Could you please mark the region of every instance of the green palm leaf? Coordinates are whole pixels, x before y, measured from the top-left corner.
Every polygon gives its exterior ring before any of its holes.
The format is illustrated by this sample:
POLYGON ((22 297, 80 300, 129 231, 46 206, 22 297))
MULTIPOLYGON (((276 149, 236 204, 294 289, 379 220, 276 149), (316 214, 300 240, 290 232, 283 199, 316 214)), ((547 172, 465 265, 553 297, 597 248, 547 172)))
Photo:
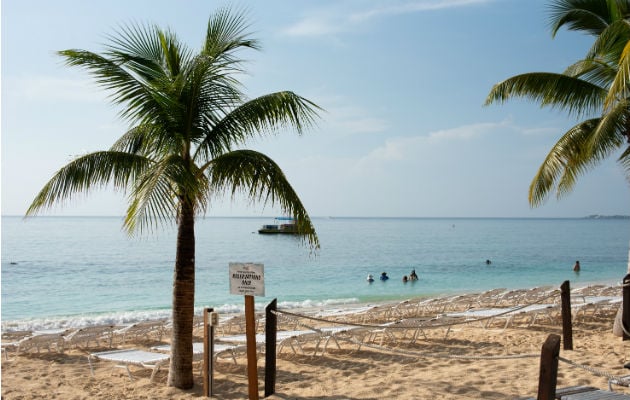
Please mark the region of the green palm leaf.
POLYGON ((26 215, 34 215, 42 209, 49 208, 56 203, 64 203, 80 192, 88 192, 95 188, 103 188, 110 183, 116 189, 127 191, 129 184, 150 164, 146 158, 122 152, 102 151, 88 154, 75 159, 59 170, 39 192, 26 212, 26 215))
POLYGON ((208 169, 209 179, 211 183, 211 190, 216 193, 230 192, 233 197, 237 194, 243 194, 253 201, 259 201, 265 204, 273 204, 278 203, 283 213, 293 216, 297 222, 298 233, 314 248, 319 248, 319 242, 313 225, 303 205, 282 171, 273 160, 261 153, 249 150, 237 150, 222 155, 214 159, 208 169))
POLYGON ((548 106, 564 110, 571 114, 579 115, 592 113, 601 108, 606 92, 601 87, 583 80, 562 74, 546 73, 541 72, 518 75, 494 85, 485 101, 485 106, 498 101, 502 103, 513 97, 526 97, 540 103, 542 107, 548 106))

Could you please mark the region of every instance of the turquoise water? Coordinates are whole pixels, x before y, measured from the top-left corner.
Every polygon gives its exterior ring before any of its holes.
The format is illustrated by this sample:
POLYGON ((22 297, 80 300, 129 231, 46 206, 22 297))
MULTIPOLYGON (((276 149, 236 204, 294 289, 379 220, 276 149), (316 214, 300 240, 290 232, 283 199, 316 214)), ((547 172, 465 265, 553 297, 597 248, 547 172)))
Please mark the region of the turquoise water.
MULTIPOLYGON (((574 286, 598 282, 619 282, 627 272, 630 220, 612 219, 436 219, 315 218, 314 222, 321 241, 321 249, 315 256, 293 236, 257 235, 256 230, 260 225, 272 222, 271 218, 207 218, 197 220, 197 256, 196 305, 200 308, 211 306, 225 312, 240 311, 243 306, 243 297, 229 294, 229 262, 257 262, 265 265, 265 297, 256 297, 256 305, 261 308, 276 297, 282 307, 334 307, 342 304, 372 302, 442 294, 481 291, 495 287, 516 288, 561 284, 566 279, 574 286), (365 279, 368 273, 379 275, 385 270, 392 279, 368 284, 365 279), (421 280, 403 284, 401 278, 416 269, 421 280), (579 274, 572 272, 572 265, 579 259, 583 267, 579 274)), ((175 229, 162 229, 152 234, 130 238, 122 230, 122 219, 111 217, 2 217, 2 322, 4 326, 38 328, 108 322, 121 323, 145 318, 169 316, 175 248, 175 229)))

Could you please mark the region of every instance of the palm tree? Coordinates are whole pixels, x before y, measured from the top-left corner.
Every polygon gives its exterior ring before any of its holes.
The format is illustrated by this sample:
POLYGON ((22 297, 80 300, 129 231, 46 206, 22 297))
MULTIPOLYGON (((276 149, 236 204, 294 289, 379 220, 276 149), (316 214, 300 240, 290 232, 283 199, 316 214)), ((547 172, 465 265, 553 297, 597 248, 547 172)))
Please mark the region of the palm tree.
POLYGON ((243 14, 222 8, 209 18, 205 40, 200 51, 196 54, 179 41, 174 33, 156 26, 136 25, 123 26, 116 34, 109 37, 110 43, 103 54, 80 50, 67 50, 59 52, 69 66, 81 67, 88 71, 100 85, 111 92, 113 103, 124 106, 121 115, 132 127, 106 151, 98 151, 78 157, 60 169, 35 197, 26 214, 31 215, 71 198, 77 193, 109 185, 126 193, 129 201, 124 226, 130 234, 176 221, 178 228, 172 304, 172 348, 168 384, 183 389, 193 387, 192 359, 192 338, 195 279, 195 217, 206 212, 213 198, 228 192, 233 196, 242 193, 252 201, 279 205, 282 210, 296 219, 303 242, 315 249, 319 247, 317 235, 305 208, 280 168, 272 159, 258 152, 241 148, 246 141, 256 135, 275 133, 279 128, 294 127, 299 134, 314 123, 321 108, 290 91, 278 92, 247 100, 241 90, 235 75, 243 72, 237 52, 242 49, 259 49, 259 43, 248 35, 243 14))
POLYGON ((618 160, 630 177, 630 99, 627 92, 630 73, 630 24, 629 20, 630 0, 556 0, 550 7, 550 24, 553 37, 563 25, 572 30, 584 31, 597 37, 586 57, 570 66, 562 73, 535 72, 514 76, 493 86, 486 100, 486 105, 496 102, 504 102, 513 97, 527 97, 540 103, 542 107, 555 107, 580 117, 596 115, 579 123, 566 132, 553 147, 539 168, 529 188, 529 201, 532 206, 539 206, 554 187, 558 197, 571 192, 577 177, 595 166, 615 152, 621 150, 618 160))

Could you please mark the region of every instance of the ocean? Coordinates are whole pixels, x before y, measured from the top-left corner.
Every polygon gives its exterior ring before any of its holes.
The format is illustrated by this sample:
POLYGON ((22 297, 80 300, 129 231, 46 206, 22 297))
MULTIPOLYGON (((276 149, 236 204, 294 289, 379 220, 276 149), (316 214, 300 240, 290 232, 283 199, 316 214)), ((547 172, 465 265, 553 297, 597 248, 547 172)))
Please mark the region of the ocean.
MULTIPOLYGON (((198 219, 196 225, 196 308, 213 307, 224 314, 243 310, 244 296, 230 294, 228 269, 231 262, 251 262, 264 264, 265 296, 255 297, 256 307, 262 309, 276 297, 281 308, 329 308, 457 293, 479 292, 493 288, 513 289, 547 285, 558 286, 567 279, 573 287, 596 283, 619 283, 627 272, 630 240, 630 219, 392 218, 312 218, 322 246, 315 254, 295 237, 288 235, 260 235, 256 230, 263 224, 273 223, 273 218, 232 218, 208 217, 198 219), (419 281, 403 283, 401 278, 413 269, 419 274, 419 281), (383 283, 377 279, 383 271, 391 278, 383 283), (577 259, 582 267, 578 274, 571 269, 577 259), (371 284, 366 281, 367 274, 373 274, 377 280, 371 284)), ((46 329, 104 323, 122 324, 144 319, 170 316, 176 229, 166 227, 131 237, 122 229, 122 217, 2 217, 1 256, 1 316, 3 329, 46 329)))

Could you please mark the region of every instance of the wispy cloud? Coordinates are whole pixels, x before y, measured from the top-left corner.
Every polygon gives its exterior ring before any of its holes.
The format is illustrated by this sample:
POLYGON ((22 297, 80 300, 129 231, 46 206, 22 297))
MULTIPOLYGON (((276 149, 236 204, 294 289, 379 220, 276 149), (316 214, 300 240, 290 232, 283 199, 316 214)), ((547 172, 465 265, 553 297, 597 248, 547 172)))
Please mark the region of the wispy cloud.
POLYGON ((488 3, 494 0, 416 0, 418 1, 392 3, 388 3, 388 5, 371 9, 366 11, 354 13, 349 18, 351 21, 362 22, 373 18, 397 15, 436 10, 471 6, 488 3))
POLYGON ((316 96, 316 103, 322 105, 327 111, 325 118, 327 124, 331 126, 332 130, 342 135, 348 135, 374 133, 383 132, 389 130, 389 124, 387 120, 379 116, 377 112, 368 110, 358 105, 355 101, 351 101, 344 97, 336 95, 331 96, 325 95, 320 96, 316 96))
POLYGON ((71 101, 82 102, 104 102, 106 97, 106 93, 87 80, 54 77, 50 76, 24 76, 22 77, 3 77, 3 91, 9 96, 14 99, 21 99, 30 101, 43 102, 71 101))
POLYGON ((481 123, 473 124, 432 132, 426 137, 429 142, 449 141, 454 140, 469 140, 489 133, 498 129, 508 127, 511 123, 507 120, 497 123, 481 123))
POLYGON ((427 154, 431 153, 431 149, 437 146, 452 145, 458 142, 460 143, 473 140, 496 132, 515 129, 509 120, 492 123, 481 123, 466 125, 449 129, 441 130, 432 132, 427 135, 419 135, 393 138, 388 140, 381 146, 375 149, 364 158, 363 162, 386 161, 392 161, 403 160, 416 157, 420 153, 427 154))
POLYGON ((493 2, 497 0, 417 0, 407 1, 389 2, 384 6, 365 7, 363 2, 358 3, 362 8, 358 10, 347 10, 347 3, 342 3, 334 9, 326 9, 312 10, 308 16, 283 30, 284 33, 290 36, 321 36, 332 35, 351 30, 375 18, 388 17, 412 13, 425 12, 451 8, 466 7, 493 2))

